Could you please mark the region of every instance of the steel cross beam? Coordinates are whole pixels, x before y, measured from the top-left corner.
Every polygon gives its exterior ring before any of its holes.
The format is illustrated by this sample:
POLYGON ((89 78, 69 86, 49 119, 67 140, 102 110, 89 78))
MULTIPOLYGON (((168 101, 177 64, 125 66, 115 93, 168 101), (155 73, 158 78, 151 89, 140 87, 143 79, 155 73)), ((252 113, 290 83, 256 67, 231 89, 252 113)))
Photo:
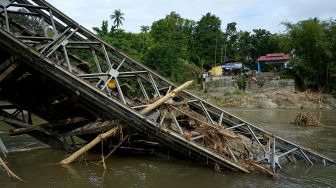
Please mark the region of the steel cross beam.
POLYGON ((165 128, 160 126, 152 120, 142 115, 137 111, 133 110, 118 100, 110 97, 86 81, 79 78, 79 77, 56 64, 51 60, 42 56, 37 51, 31 50, 23 43, 12 35, 11 35, 0 28, 0 35, 4 40, 0 42, 4 44, 14 51, 20 50, 20 55, 25 57, 25 63, 37 70, 42 72, 54 80, 61 83, 65 82, 69 84, 63 86, 67 88, 67 89, 74 90, 79 93, 81 98, 92 102, 90 108, 94 108, 94 113, 99 117, 103 119, 108 119, 117 117, 128 123, 128 125, 140 133, 145 134, 149 137, 154 139, 174 150, 178 150, 179 152, 188 153, 194 158, 201 160, 208 159, 209 164, 218 164, 229 169, 248 173, 249 170, 209 150, 194 142, 191 142, 186 138, 170 129, 165 128))
MULTIPOLYGON (((160 79, 160 76, 159 76, 152 71, 148 69, 136 62, 126 56, 121 56, 123 55, 122 53, 120 58, 120 52, 118 57, 123 60, 121 61, 125 63, 125 60, 130 61, 132 65, 136 64, 141 68, 147 72, 151 72, 149 82, 151 82, 153 87, 156 94, 159 94, 155 82, 162 83, 166 86, 169 84, 169 86, 174 86, 168 81, 164 79, 160 79), (154 77, 151 75, 153 75, 157 76, 155 80, 151 77, 154 77)), ((221 113, 216 114, 218 121, 224 117, 226 116, 233 117, 233 119, 229 124, 236 121, 245 122, 222 110, 206 102, 201 99, 198 100, 202 102, 202 104, 207 104, 207 105, 209 109, 203 109, 205 112, 210 111, 218 111, 221 113)), ((260 134, 258 135, 260 138, 260 135, 264 135, 266 132, 257 128, 251 124, 247 124, 249 128, 250 129, 255 129, 254 131, 258 132, 260 134)), ((287 148, 283 145, 289 145, 290 148, 291 144, 289 141, 285 144, 280 144, 279 145, 280 149, 285 150, 287 148)), ((63 21, 66 20, 69 23, 74 21, 67 19, 65 16, 61 19, 59 17, 57 18, 63 21)), ((186 92, 184 93, 190 95, 186 97, 197 99, 198 98, 186 92)), ((107 47, 107 49, 114 51, 115 49, 108 45, 104 43, 107 47)), ((279 139, 280 143, 282 142, 286 142, 286 141, 280 138, 276 138, 276 140, 279 139)), ((55 15, 58 15, 63 16, 61 15, 63 14, 58 11, 54 11, 57 12, 55 15)), ((88 33, 90 34, 83 34, 81 35, 88 36, 92 36, 92 34, 88 33)), ((36 3, 41 5, 41 2, 39 1, 35 1, 40 3, 36 3)), ((119 64, 118 67, 120 68, 122 64, 119 64)), ((211 121, 211 117, 207 116, 211 121)), ((312 155, 316 155, 316 153, 312 153, 312 155)), ((246 130, 250 131, 251 133, 251 130, 246 130)), ((138 71, 139 69, 135 70, 138 71)))

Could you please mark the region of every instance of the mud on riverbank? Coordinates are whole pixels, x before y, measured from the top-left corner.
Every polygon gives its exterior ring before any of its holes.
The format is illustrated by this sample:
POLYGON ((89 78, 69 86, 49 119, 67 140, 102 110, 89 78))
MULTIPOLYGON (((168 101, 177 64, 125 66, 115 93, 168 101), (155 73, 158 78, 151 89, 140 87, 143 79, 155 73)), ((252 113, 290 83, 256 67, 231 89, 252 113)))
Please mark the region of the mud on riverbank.
POLYGON ((331 95, 307 91, 305 92, 277 91, 273 91, 262 93, 250 94, 246 94, 242 92, 235 92, 231 93, 227 92, 211 92, 205 93, 201 91, 192 91, 192 92, 213 103, 222 107, 231 107, 254 108, 280 108, 287 109, 291 108, 314 109, 336 109, 336 99, 331 95))

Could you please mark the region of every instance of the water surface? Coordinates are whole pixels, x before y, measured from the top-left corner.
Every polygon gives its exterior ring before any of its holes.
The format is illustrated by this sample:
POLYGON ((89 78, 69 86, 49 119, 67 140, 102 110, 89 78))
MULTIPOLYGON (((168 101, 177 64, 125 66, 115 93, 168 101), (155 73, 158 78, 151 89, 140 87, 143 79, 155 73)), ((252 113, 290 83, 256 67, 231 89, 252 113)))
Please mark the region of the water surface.
MULTIPOLYGON (((124 187, 169 188, 188 187, 198 187, 202 188, 213 187, 308 187, 336 187, 336 165, 327 166, 317 165, 311 167, 304 162, 296 164, 286 165, 281 171, 281 176, 276 180, 260 175, 256 175, 237 173, 227 171, 220 173, 216 172, 212 169, 187 160, 177 159, 167 155, 149 156, 114 156, 108 159, 106 163, 108 170, 104 171, 102 168, 91 163, 77 162, 71 165, 67 168, 62 167, 57 163, 65 158, 68 154, 62 151, 54 150, 42 150, 29 152, 10 153, 5 160, 15 173, 27 181, 26 183, 21 183, 13 182, 7 178, 6 174, 0 172, 0 187, 79 187, 83 188, 88 187, 111 187, 115 188, 124 187)), ((333 159, 336 159, 336 111, 323 111, 315 112, 318 116, 324 125, 323 127, 297 127, 289 124, 301 110, 295 109, 239 109, 233 108, 227 110, 234 114, 239 116, 270 132, 297 143, 311 148, 333 159)), ((26 136, 11 138, 6 135, 7 127, 0 123, 0 135, 6 145, 10 149, 15 149, 21 147, 32 147, 41 145, 42 144, 26 136)))

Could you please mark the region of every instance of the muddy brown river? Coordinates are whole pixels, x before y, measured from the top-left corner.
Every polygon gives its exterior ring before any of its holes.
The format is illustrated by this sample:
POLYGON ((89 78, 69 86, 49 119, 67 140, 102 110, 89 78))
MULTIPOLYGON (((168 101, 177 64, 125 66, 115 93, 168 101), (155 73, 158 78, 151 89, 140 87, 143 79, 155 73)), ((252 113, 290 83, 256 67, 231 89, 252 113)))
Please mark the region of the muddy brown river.
MULTIPOLYGON (((68 155, 66 152, 51 149, 37 151, 10 153, 4 159, 13 171, 27 182, 23 183, 19 183, 9 180, 6 174, 0 171, 0 188, 13 187, 78 187, 82 188, 89 187, 111 187, 115 188, 124 187, 164 188, 195 187, 205 188, 218 187, 294 187, 336 187, 336 165, 325 166, 321 165, 310 166, 303 162, 283 166, 278 179, 273 179, 259 175, 244 174, 227 171, 219 173, 210 168, 200 165, 195 162, 174 158, 167 155, 149 156, 114 156, 108 159, 106 163, 108 170, 104 171, 102 168, 91 163, 84 162, 71 164, 68 168, 61 167, 58 163, 68 155)), ((243 118, 268 131, 297 143, 311 148, 335 160, 336 158, 336 110, 320 111, 309 110, 315 113, 320 119, 324 126, 320 127, 297 127, 288 123, 295 118, 296 114, 305 110, 293 109, 226 109, 230 112, 243 118)), ((27 148, 32 147, 39 146, 42 144, 26 136, 21 136, 14 139, 7 136, 6 131, 9 127, 0 123, 0 136, 10 151, 23 147, 27 148)))

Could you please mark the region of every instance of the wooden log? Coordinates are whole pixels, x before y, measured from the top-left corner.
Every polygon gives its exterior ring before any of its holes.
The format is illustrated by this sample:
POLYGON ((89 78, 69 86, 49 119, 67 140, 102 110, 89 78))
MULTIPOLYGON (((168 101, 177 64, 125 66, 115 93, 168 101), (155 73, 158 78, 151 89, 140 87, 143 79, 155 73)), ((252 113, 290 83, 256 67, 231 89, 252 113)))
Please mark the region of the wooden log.
POLYGON ((193 83, 192 79, 191 81, 188 81, 182 85, 176 88, 172 91, 166 95, 155 102, 151 104, 142 110, 141 111, 140 113, 143 114, 145 114, 150 111, 154 109, 170 99, 176 96, 176 94, 189 86, 193 83))
MULTIPOLYGON (((75 118, 70 118, 63 120, 55 122, 43 123, 45 124, 38 125, 36 126, 45 129, 56 129, 66 127, 74 126, 81 124, 85 124, 89 122, 89 121, 87 118, 83 117, 73 117, 75 118)), ((9 136, 15 136, 29 133, 33 131, 36 131, 36 129, 32 128, 25 127, 23 128, 19 128, 10 130, 9 134, 11 135, 9 136)), ((73 127, 75 128, 77 127, 73 127)))
POLYGON ((2 159, 0 156, 0 165, 3 166, 3 167, 7 173, 9 177, 17 181, 24 182, 24 181, 13 172, 12 172, 2 159))
POLYGON ((111 136, 116 133, 116 132, 118 128, 119 127, 115 127, 110 130, 97 136, 96 138, 86 145, 77 151, 67 158, 61 161, 61 165, 62 163, 64 165, 69 164, 75 160, 80 156, 103 140, 111 136))
MULTIPOLYGON (((120 124, 120 121, 118 120, 113 120, 109 121, 104 121, 102 122, 100 121, 85 125, 86 126, 80 127, 69 132, 67 132, 59 134, 60 137, 72 136, 76 136, 88 134, 93 134, 99 132, 104 132, 109 130, 114 127, 116 126, 114 125, 120 124)), ((127 127, 125 126, 123 125, 123 127, 127 127)))

